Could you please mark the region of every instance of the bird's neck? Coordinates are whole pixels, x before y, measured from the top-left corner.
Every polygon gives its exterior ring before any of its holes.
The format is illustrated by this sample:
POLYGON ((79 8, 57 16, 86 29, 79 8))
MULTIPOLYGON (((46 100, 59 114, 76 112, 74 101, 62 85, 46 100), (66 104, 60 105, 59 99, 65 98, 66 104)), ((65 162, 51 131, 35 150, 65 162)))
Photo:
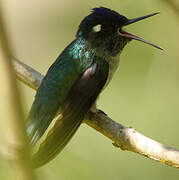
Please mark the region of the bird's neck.
MULTIPOLYGON (((99 57, 100 61, 102 59, 109 63, 109 73, 107 82, 105 86, 109 83, 118 67, 119 66, 119 62, 120 58, 119 59, 120 54, 121 53, 119 53, 114 56, 113 56, 107 51, 106 50, 99 47, 95 47, 89 42, 83 38, 82 37, 78 37, 73 45, 73 49, 75 49, 72 51, 75 57, 80 56, 80 58, 84 58, 86 62, 88 62, 90 63, 94 58, 95 57, 99 57)), ((97 61, 98 59, 99 58, 95 58, 97 61)))
MULTIPOLYGON (((109 76, 107 81, 107 85, 109 83, 112 78, 114 73, 117 69, 119 65, 119 59, 120 53, 119 53, 114 56, 112 56, 109 52, 104 49, 100 47, 94 47, 90 42, 86 40, 82 37, 78 37, 74 42, 72 46, 72 53, 74 58, 79 59, 85 59, 86 64, 87 63, 91 63, 94 59, 94 57, 99 57, 100 61, 102 59, 109 63, 109 76)), ((97 61, 98 59, 99 58, 95 58, 97 61)), ((84 60, 83 61, 84 63, 84 60)))

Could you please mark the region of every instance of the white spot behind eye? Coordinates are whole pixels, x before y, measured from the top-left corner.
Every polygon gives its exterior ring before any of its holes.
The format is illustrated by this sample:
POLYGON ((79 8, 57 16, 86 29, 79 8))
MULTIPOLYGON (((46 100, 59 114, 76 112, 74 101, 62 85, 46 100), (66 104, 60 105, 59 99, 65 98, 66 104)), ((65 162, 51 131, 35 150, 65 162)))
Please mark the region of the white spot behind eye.
POLYGON ((100 32, 101 30, 101 24, 97 24, 99 25, 95 25, 93 28, 93 31, 96 32, 100 32))

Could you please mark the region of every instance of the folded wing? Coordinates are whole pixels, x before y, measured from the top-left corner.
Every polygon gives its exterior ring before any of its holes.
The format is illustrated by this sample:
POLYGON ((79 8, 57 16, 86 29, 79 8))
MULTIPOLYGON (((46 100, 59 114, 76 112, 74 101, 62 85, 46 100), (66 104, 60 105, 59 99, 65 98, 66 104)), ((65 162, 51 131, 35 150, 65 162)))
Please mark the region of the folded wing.
POLYGON ((39 148, 38 152, 34 155, 32 160, 34 168, 40 167, 48 162, 54 158, 65 146, 72 137, 82 122, 85 115, 93 104, 101 91, 106 82, 108 75, 108 69, 109 71, 108 63, 104 61, 97 61, 91 65, 75 83, 71 89, 65 102, 62 108, 62 113, 60 117, 57 121, 54 126, 48 134, 46 138, 39 148))

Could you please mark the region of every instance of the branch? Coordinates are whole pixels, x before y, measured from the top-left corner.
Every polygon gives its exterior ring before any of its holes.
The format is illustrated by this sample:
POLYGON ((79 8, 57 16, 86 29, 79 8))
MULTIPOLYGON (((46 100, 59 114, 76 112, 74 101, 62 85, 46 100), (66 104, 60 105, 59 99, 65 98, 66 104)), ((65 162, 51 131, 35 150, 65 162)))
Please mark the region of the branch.
MULTIPOLYGON (((4 9, 0 8, 0 80, 1 84, 0 93, 0 114, 1 118, 0 119, 0 143, 1 141, 0 151, 6 160, 10 161, 13 166, 13 172, 12 167, 8 166, 7 167, 9 171, 5 172, 12 172, 13 179, 24 180, 30 180, 34 179, 35 180, 35 176, 30 165, 30 154, 28 146, 28 140, 26 136, 24 118, 20 101, 20 98, 16 83, 16 79, 14 77, 13 67, 10 58, 9 47, 3 19, 1 12, 4 9)), ((3 178, 9 179, 8 175, 3 178)))
MULTIPOLYGON (((160 162, 167 165, 177 168, 179 168, 179 150, 177 150, 173 148, 168 147, 141 134, 136 131, 132 128, 128 128, 116 122, 109 118, 106 114, 99 110, 96 114, 90 110, 86 117, 84 121, 85 123, 99 132, 110 139, 115 143, 112 144, 116 147, 118 147, 122 150, 126 150, 134 152, 142 155, 149 158, 160 162)), ((29 86, 34 89, 38 88, 43 77, 41 74, 27 65, 14 58, 13 57, 12 63, 13 61, 14 68, 16 72, 17 78, 29 86)))

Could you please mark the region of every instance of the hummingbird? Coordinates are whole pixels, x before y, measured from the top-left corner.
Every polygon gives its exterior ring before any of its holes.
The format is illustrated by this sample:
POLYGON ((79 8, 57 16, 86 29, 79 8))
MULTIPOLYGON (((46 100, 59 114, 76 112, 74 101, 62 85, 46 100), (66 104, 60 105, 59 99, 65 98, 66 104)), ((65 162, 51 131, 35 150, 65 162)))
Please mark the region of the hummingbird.
POLYGON ((150 17, 159 13, 154 13, 136 18, 130 19, 108 8, 102 7, 93 8, 91 13, 82 20, 77 31, 75 40, 70 43, 57 58, 55 62, 50 67, 38 89, 28 117, 27 126, 27 134, 31 145, 34 146, 44 134, 54 118, 60 114, 58 119, 47 135, 46 139, 41 144, 38 151, 32 156, 32 162, 35 169, 47 163, 57 156, 73 136, 82 122, 85 116, 89 110, 96 111, 96 101, 100 93, 108 84, 112 78, 119 64, 119 57, 124 47, 132 40, 140 41, 159 49, 163 49, 158 46, 142 38, 125 31, 124 27, 150 17))

